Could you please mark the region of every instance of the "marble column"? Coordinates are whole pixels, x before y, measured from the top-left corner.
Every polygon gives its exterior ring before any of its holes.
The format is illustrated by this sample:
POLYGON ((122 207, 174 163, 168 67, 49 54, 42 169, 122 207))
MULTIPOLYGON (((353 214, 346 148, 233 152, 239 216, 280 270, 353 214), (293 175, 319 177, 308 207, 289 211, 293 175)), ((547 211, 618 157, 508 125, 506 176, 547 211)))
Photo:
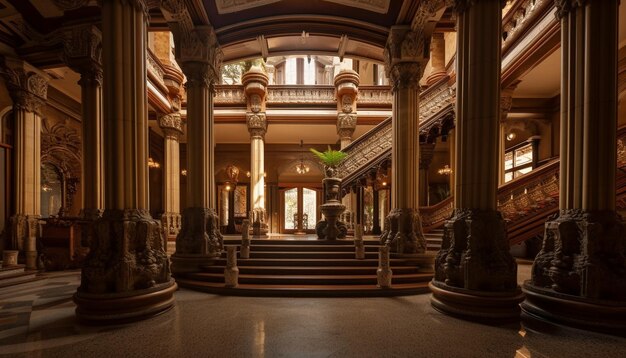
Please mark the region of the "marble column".
POLYGON ((251 218, 253 236, 258 237, 266 237, 268 232, 267 217, 267 213, 265 209, 265 195, 264 138, 267 130, 266 105, 266 97, 268 77, 259 66, 254 66, 242 76, 242 80, 247 100, 246 124, 250 134, 251 146, 251 168, 250 172, 251 194, 251 201, 252 209, 250 213, 251 218))
POLYGON ((426 84, 429 86, 435 83, 441 79, 447 76, 446 66, 445 59, 445 42, 444 33, 435 33, 432 35, 431 42, 430 55, 431 71, 426 80, 426 84))
POLYGON ((391 200, 393 208, 385 220, 385 230, 381 236, 381 242, 389 245, 392 253, 411 254, 424 253, 426 248, 426 242, 422 232, 419 214, 419 107, 419 81, 422 76, 427 59, 424 55, 426 46, 424 36, 420 31, 413 31, 409 26, 399 25, 391 28, 384 52, 386 64, 387 75, 392 86, 393 98, 392 147, 392 175, 391 200))
POLYGON ((5 57, 0 70, 2 75, 5 79, 9 93, 13 101, 15 147, 14 158, 14 183, 15 193, 14 214, 10 219, 11 234, 10 249, 19 250, 24 256, 27 269, 37 269, 37 259, 36 242, 40 234, 39 230, 41 183, 41 139, 42 109, 46 105, 47 91, 49 78, 45 73, 18 59, 5 57))
POLYGON ((102 41, 101 31, 94 25, 73 27, 67 31, 64 43, 66 61, 71 68, 80 74, 82 121, 82 173, 81 182, 82 194, 81 223, 82 246, 90 246, 94 232, 94 222, 103 215, 104 203, 104 164, 102 147, 103 139, 102 79, 103 80, 101 51, 102 41))
POLYGON ((175 112, 163 115, 158 118, 158 123, 164 134, 164 152, 165 156, 164 163, 165 184, 164 207, 164 212, 161 219, 163 225, 167 236, 175 238, 180 231, 181 225, 180 202, 180 151, 179 138, 183 135, 182 120, 179 112, 175 112))
POLYGON ((510 253, 503 216, 497 210, 498 166, 498 145, 500 110, 501 24, 502 2, 489 0, 469 1, 455 1, 454 7, 457 17, 457 113, 456 135, 455 207, 453 216, 445 223, 442 246, 435 263, 435 276, 430 285, 432 291, 431 302, 434 308, 445 313, 469 319, 484 320, 519 320, 519 303, 524 297, 517 283, 517 266, 510 253))
POLYGON ((560 190, 560 213, 546 222, 543 245, 533 264, 531 280, 525 282, 523 288, 527 298, 521 305, 525 323, 531 325, 540 320, 617 334, 626 334, 626 242, 624 223, 615 210, 616 170, 617 82, 618 1, 578 1, 556 0, 557 14, 561 22, 561 139, 560 190))
POLYGON ((430 167, 434 154, 435 143, 421 143, 420 146, 419 178, 419 198, 420 200, 419 205, 422 207, 429 205, 429 175, 428 175, 430 167))
POLYGON ((89 252, 82 269, 81 284, 74 296, 77 316, 81 319, 98 323, 106 323, 141 319, 155 315, 171 308, 174 303, 173 294, 177 287, 170 275, 165 238, 159 221, 152 218, 148 210, 148 136, 146 51, 147 41, 147 5, 144 1, 110 0, 102 3, 102 36, 104 140, 102 149, 104 154, 104 213, 94 224, 95 229, 89 252))
POLYGON ((357 100, 359 80, 359 75, 355 71, 346 69, 341 71, 334 77, 334 82, 337 100, 337 131, 340 141, 340 149, 343 149, 351 143, 353 134, 356 128, 357 122, 357 100))
POLYGON ((201 265, 205 265, 221 255, 223 248, 223 239, 219 229, 219 219, 216 213, 216 193, 214 159, 214 123, 213 98, 214 86, 219 77, 219 71, 222 55, 213 29, 207 26, 197 26, 192 29, 185 28, 185 23, 171 24, 176 44, 176 57, 187 79, 185 86, 187 95, 187 205, 182 214, 182 226, 176 241, 176 251, 172 258, 172 270, 174 274, 197 271, 201 265))

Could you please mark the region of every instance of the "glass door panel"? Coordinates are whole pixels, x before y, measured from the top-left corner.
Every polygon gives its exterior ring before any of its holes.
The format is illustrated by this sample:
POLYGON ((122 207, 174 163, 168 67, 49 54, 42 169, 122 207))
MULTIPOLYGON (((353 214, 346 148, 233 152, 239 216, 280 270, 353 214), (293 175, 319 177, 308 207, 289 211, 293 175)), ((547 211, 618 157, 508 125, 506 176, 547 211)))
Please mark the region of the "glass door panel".
POLYGON ((293 188, 285 191, 284 194, 284 221, 283 228, 289 230, 293 230, 297 229, 298 213, 298 188, 293 188))
POLYGON ((317 191, 307 188, 303 188, 302 203, 302 212, 306 215, 302 221, 302 225, 301 230, 307 230, 314 229, 317 221, 317 216, 316 218, 317 210, 317 191))

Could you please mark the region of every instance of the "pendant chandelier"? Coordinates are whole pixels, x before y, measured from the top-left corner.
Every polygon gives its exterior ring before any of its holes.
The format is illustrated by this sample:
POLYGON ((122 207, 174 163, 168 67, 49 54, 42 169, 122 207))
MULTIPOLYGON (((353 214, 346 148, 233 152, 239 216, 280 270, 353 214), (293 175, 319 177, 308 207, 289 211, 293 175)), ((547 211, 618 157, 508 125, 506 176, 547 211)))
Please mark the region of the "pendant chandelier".
MULTIPOLYGON (((297 173, 300 174, 305 174, 309 172, 310 171, 310 167, 306 164, 305 164, 302 156, 301 155, 300 161, 295 167, 297 173)), ((301 140, 300 142, 300 146, 302 149, 303 145, 303 140, 301 140)))

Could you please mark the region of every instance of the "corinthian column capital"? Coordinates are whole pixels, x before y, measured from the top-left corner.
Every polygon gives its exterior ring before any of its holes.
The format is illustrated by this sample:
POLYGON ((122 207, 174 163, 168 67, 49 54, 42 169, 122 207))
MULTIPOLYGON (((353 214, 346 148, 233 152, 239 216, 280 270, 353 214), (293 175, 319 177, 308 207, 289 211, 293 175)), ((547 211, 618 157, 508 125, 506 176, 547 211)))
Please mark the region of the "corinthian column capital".
POLYGON ((5 58, 0 69, 0 73, 5 79, 11 96, 14 102, 14 106, 21 108, 27 111, 41 115, 41 109, 46 103, 49 77, 41 71, 23 61, 12 58, 5 58))
POLYGON ((418 88, 420 80, 429 57, 429 48, 422 32, 413 30, 408 26, 395 26, 391 28, 384 51, 385 63, 387 74, 394 90, 401 88, 418 88))
POLYGON ((183 133, 183 123, 179 112, 172 113, 166 114, 159 116, 158 121, 159 127, 165 132, 166 136, 173 137, 177 140, 183 133))

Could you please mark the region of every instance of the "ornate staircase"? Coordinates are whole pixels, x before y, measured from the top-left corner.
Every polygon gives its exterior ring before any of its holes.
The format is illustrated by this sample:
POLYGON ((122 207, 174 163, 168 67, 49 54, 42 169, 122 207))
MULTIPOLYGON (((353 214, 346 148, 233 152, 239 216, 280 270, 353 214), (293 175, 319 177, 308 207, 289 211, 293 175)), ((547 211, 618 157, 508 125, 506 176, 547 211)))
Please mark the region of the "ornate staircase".
MULTIPOLYGON (((355 248, 353 240, 348 239, 331 241, 299 239, 292 240, 278 239, 266 239, 252 240, 250 259, 238 259, 239 277, 239 286, 234 288, 225 288, 224 273, 227 258, 225 253, 211 265, 204 266, 200 272, 177 275, 176 279, 179 286, 216 294, 251 296, 354 297, 368 297, 408 295, 429 292, 428 283, 432 278, 432 256, 427 258, 391 258, 391 267, 393 275, 391 288, 382 289, 377 287, 378 249, 380 245, 376 238, 365 239, 365 260, 355 260, 355 248)), ((224 239, 225 245, 241 245, 240 237, 230 237, 224 239)))

